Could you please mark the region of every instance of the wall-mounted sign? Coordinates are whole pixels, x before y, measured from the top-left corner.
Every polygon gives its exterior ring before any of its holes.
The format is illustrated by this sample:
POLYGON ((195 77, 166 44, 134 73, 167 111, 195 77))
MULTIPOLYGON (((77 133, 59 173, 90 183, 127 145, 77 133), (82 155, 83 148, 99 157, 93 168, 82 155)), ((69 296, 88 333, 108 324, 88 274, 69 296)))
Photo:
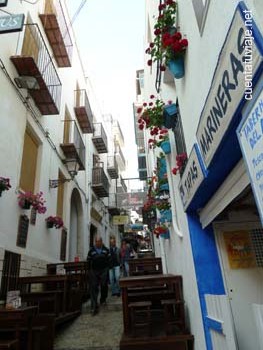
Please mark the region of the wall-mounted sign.
POLYGON ((237 133, 239 141, 242 151, 244 160, 245 160, 250 178, 253 191, 262 223, 263 225, 263 81, 259 87, 258 92, 254 94, 254 103, 252 107, 248 109, 238 128, 237 133))
POLYGON ((120 215, 118 216, 113 216, 113 225, 124 225, 129 223, 129 216, 125 215, 120 215))
POLYGON ((0 34, 6 33, 10 33, 15 32, 22 31, 25 18, 24 14, 16 14, 18 15, 14 15, 2 16, 0 18, 0 34))
POLYGON ((262 61, 262 56, 260 50, 262 50, 262 43, 258 45, 261 36, 252 18, 251 11, 240 5, 236 11, 224 44, 221 51, 207 98, 203 109, 201 115, 197 131, 197 139, 203 159, 207 167, 211 162, 243 98, 249 100, 252 98, 251 92, 252 90, 252 79, 262 61))
POLYGON ((203 163, 197 144, 195 144, 190 154, 179 185, 179 190, 183 205, 184 209, 186 209, 190 203, 196 192, 206 175, 206 170, 203 163))
POLYGON ((0 7, 8 6, 7 5, 8 0, 0 0, 0 7))
POLYGON ((250 236, 248 231, 239 231, 235 232, 224 232, 223 234, 229 265, 231 269, 251 268, 256 267, 256 262, 255 255, 253 247, 251 243, 250 236))

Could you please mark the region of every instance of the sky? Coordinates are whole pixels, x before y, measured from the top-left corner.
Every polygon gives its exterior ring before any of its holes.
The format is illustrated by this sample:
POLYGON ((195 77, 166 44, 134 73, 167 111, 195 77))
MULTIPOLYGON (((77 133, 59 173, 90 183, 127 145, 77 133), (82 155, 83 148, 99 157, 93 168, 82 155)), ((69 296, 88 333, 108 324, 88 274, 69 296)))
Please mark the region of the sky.
MULTIPOLYGON (((77 39, 77 44, 79 48, 86 73, 90 80, 98 102, 103 112, 112 114, 114 119, 118 119, 124 134, 126 146, 126 155, 129 160, 129 177, 138 177, 137 168, 137 157, 133 130, 133 113, 132 104, 136 99, 136 91, 135 86, 136 70, 144 68, 143 67, 145 20, 145 0, 88 0, 73 24, 73 28, 77 39)), ((67 4, 72 18, 82 1, 80 0, 67 0, 67 4)))

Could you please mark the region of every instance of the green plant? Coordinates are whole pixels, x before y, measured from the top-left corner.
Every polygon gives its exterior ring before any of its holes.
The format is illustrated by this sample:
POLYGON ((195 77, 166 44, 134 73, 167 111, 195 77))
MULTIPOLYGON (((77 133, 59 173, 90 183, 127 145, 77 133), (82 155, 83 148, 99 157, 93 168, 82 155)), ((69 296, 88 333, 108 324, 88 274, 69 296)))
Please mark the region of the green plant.
POLYGON ((173 0, 166 0, 163 4, 159 5, 159 15, 155 24, 154 29, 154 41, 150 43, 149 47, 146 49, 146 53, 150 55, 151 58, 147 62, 150 67, 155 61, 159 61, 161 64, 160 69, 164 71, 169 61, 176 58, 176 57, 184 55, 186 49, 188 45, 187 39, 183 38, 181 33, 175 28, 177 11, 177 3, 173 0))

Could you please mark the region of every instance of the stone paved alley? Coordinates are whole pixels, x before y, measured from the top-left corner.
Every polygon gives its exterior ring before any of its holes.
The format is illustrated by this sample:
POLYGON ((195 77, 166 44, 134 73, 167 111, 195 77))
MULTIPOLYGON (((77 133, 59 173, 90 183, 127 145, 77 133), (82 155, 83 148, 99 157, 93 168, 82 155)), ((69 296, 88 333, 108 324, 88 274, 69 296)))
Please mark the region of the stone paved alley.
POLYGON ((81 315, 76 319, 68 324, 63 326, 56 334, 54 349, 57 350, 118 350, 121 336, 123 331, 122 318, 122 305, 121 298, 113 297, 109 297, 106 306, 101 307, 99 313, 95 316, 91 316, 89 302, 83 305, 83 310, 81 315))

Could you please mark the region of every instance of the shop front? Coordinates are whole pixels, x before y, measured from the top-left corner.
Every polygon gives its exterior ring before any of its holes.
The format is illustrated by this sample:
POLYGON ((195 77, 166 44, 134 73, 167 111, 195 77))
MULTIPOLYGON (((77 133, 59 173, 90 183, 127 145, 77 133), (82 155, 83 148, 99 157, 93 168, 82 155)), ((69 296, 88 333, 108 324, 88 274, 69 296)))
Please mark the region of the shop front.
POLYGON ((179 185, 182 202, 187 215, 204 328, 207 349, 252 350, 263 350, 263 231, 262 227, 263 197, 263 145, 263 38, 249 11, 241 1, 237 7, 220 54, 208 94, 200 118, 196 134, 197 141, 190 155, 179 185))

